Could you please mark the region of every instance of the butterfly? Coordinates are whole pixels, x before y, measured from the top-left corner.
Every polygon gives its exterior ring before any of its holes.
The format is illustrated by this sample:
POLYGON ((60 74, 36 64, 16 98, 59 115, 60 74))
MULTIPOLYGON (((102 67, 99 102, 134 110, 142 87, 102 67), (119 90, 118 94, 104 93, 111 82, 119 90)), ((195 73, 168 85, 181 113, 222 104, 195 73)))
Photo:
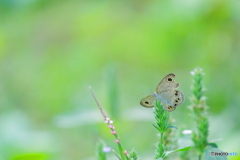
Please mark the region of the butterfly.
POLYGON ((156 101, 157 100, 161 101, 162 106, 165 111, 171 112, 175 110, 177 106, 178 106, 183 103, 184 99, 184 95, 183 94, 180 90, 176 90, 177 87, 178 89, 179 83, 174 82, 175 74, 171 73, 167 75, 161 80, 156 89, 156 92, 144 98, 140 101, 140 103, 143 107, 150 108, 154 107, 154 105, 156 101))

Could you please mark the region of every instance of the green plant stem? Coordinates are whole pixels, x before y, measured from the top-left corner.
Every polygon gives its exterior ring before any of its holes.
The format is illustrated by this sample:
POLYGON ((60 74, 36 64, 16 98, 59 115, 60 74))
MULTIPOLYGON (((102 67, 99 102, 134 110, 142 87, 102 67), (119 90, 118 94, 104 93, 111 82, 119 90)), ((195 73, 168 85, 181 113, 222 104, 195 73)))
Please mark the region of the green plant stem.
POLYGON ((159 146, 160 144, 159 149, 160 153, 160 157, 163 157, 164 150, 163 145, 163 132, 160 133, 160 137, 159 146))
MULTIPOLYGON (((124 151, 122 147, 121 143, 117 143, 118 148, 121 158, 121 160, 125 160, 127 158, 128 159, 126 155, 124 155, 124 151)), ((115 138, 118 139, 119 139, 119 138, 117 134, 114 134, 115 138)), ((110 130, 115 131, 113 129, 110 130)))
POLYGON ((122 159, 123 160, 127 159, 126 158, 124 154, 123 148, 122 147, 120 143, 118 143, 118 147, 120 155, 122 159))

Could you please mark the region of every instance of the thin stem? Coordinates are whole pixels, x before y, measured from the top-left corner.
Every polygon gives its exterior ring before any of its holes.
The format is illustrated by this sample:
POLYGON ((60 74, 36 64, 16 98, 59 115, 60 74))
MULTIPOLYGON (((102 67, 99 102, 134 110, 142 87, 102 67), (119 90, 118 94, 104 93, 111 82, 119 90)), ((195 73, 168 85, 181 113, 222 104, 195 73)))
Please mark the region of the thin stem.
POLYGON ((125 157, 123 149, 120 143, 118 143, 118 147, 122 160, 125 160, 126 157, 125 157))
POLYGON ((100 104, 92 90, 92 89, 89 85, 89 89, 95 101, 96 102, 99 109, 104 118, 105 121, 107 117, 100 104))
POLYGON ((159 141, 160 149, 159 147, 160 153, 160 157, 163 157, 164 150, 163 145, 163 132, 161 132, 160 135, 160 143, 159 141))
POLYGON ((103 117, 104 117, 105 123, 107 123, 109 128, 110 128, 112 133, 116 139, 116 143, 118 144, 119 154, 120 152, 121 160, 123 160, 127 159, 129 158, 125 155, 119 140, 120 139, 117 134, 114 126, 111 124, 114 122, 109 119, 111 118, 108 118, 106 114, 102 108, 93 91, 92 90, 92 89, 89 85, 89 90, 90 90, 93 97, 95 101, 96 102, 99 109, 103 117))
POLYGON ((112 151, 119 160, 121 160, 121 156, 120 158, 119 155, 115 152, 117 151, 113 150, 112 151))

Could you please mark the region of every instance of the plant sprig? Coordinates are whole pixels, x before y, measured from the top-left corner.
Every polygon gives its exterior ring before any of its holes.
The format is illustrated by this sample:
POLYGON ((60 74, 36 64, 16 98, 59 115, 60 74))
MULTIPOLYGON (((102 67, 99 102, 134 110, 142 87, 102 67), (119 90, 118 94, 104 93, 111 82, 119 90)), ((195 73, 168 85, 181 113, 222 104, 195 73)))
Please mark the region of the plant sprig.
POLYGON ((121 157, 118 159, 123 160, 130 160, 128 156, 128 152, 125 150, 123 150, 123 148, 120 142, 120 139, 116 131, 114 126, 113 125, 113 121, 108 117, 107 116, 100 104, 92 90, 92 89, 89 85, 89 88, 94 99, 97 104, 98 107, 105 121, 106 124, 107 122, 109 129, 110 127, 111 133, 114 135, 115 139, 116 144, 117 142, 119 153, 121 155, 119 155, 114 151, 113 151, 116 155, 117 157, 121 157))
MULTIPOLYGON (((189 147, 185 147, 180 149, 169 151, 167 151, 166 144, 164 144, 163 139, 164 134, 168 129, 177 128, 177 127, 170 125, 170 113, 164 110, 162 106, 160 101, 156 101, 154 108, 155 120, 156 120, 154 124, 153 125, 158 131, 160 134, 159 141, 157 144, 157 151, 155 157, 155 159, 165 159, 169 154, 180 151, 185 151, 189 149, 191 148, 189 147)), ((165 139, 166 138, 170 135, 165 135, 165 139)), ((170 137, 169 139, 171 139, 170 137)))
POLYGON ((199 159, 200 160, 204 151, 204 150, 208 143, 207 139, 209 130, 208 132, 209 124, 207 114, 206 112, 207 108, 206 103, 206 99, 203 95, 204 89, 202 80, 204 75, 203 71, 201 68, 197 67, 191 73, 191 74, 193 77, 192 92, 193 94, 191 98, 191 104, 190 108, 192 111, 193 117, 196 123, 196 127, 197 129, 196 131, 192 133, 192 139, 194 143, 196 150, 198 151, 199 159))

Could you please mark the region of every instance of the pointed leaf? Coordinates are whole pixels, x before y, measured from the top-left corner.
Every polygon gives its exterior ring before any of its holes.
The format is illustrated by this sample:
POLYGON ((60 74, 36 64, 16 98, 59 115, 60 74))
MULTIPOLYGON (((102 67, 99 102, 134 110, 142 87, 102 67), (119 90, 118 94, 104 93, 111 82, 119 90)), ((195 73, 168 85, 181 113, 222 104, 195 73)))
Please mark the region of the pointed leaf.
POLYGON ((154 124, 152 124, 154 127, 155 128, 158 130, 158 127, 154 124))
POLYGON ((223 138, 217 138, 219 139, 215 139, 209 140, 210 143, 217 142, 223 140, 223 138))
POLYGON ((170 151, 166 151, 165 157, 170 154, 176 152, 183 151, 187 151, 192 147, 190 146, 188 147, 186 147, 175 150, 170 151))
POLYGON ((115 150, 112 150, 112 151, 116 156, 119 160, 121 160, 121 157, 117 154, 115 150))
POLYGON ((208 147, 209 146, 213 148, 218 148, 218 147, 216 143, 208 143, 208 147))

